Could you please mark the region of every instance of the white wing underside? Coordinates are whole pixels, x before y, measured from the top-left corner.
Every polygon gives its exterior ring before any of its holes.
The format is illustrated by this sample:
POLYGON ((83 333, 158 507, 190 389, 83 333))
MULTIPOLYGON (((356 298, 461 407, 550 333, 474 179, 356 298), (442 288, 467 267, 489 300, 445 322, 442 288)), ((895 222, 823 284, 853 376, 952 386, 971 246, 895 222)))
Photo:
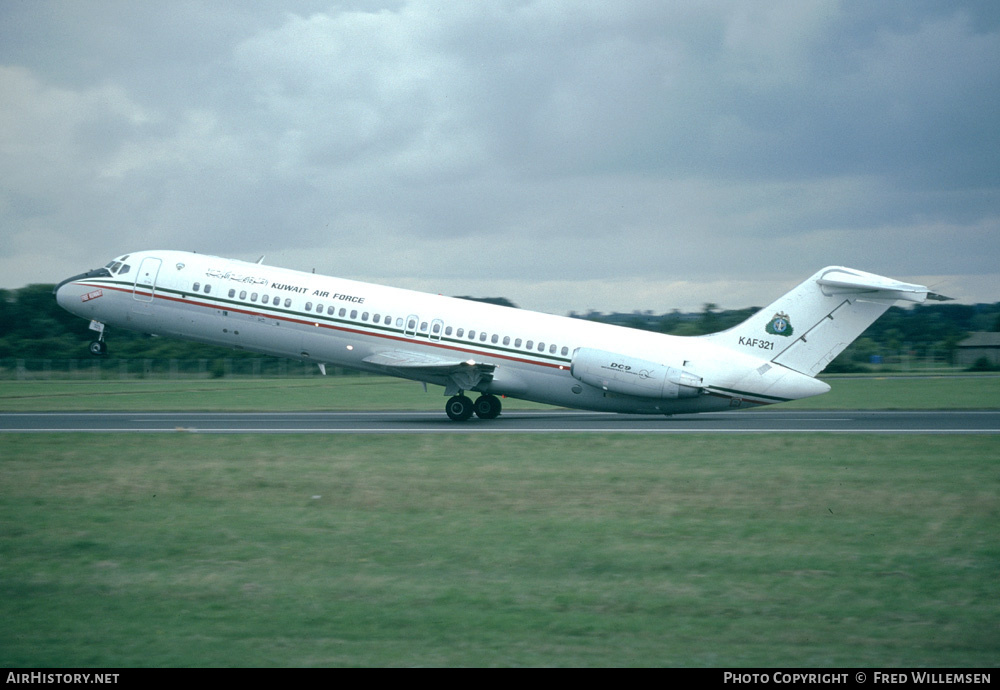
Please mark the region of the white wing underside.
POLYGON ((461 391, 471 390, 492 380, 495 364, 477 362, 473 359, 461 360, 440 358, 429 354, 398 350, 389 350, 366 356, 362 361, 370 365, 383 370, 388 374, 445 386, 445 395, 454 395, 461 391))

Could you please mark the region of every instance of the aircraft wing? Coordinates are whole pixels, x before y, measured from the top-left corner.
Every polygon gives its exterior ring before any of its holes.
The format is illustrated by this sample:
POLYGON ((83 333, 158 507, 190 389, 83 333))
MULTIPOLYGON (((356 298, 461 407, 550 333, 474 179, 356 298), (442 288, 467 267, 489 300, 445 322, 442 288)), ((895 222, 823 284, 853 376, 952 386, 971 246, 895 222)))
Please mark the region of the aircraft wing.
POLYGON ((487 363, 477 362, 472 359, 463 360, 440 358, 428 354, 399 350, 390 350, 372 354, 361 360, 368 364, 384 370, 391 375, 414 379, 445 386, 445 395, 454 395, 460 391, 473 389, 477 386, 491 381, 496 365, 487 363))

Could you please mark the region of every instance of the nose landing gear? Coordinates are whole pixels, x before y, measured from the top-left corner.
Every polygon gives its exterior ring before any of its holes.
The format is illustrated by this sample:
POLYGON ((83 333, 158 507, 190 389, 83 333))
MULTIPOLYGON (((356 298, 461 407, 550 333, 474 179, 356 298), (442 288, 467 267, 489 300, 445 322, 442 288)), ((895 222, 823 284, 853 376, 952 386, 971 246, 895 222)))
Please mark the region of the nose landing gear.
POLYGON ((107 347, 104 338, 104 324, 97 321, 91 321, 89 328, 99 334, 98 339, 90 343, 89 348, 90 353, 95 356, 105 356, 107 353, 107 347))

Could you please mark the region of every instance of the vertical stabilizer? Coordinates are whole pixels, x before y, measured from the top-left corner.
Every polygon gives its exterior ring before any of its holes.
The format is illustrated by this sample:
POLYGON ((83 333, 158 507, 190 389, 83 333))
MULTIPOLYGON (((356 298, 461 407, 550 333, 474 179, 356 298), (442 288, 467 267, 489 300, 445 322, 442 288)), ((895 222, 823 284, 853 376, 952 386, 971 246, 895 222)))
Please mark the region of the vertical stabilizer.
POLYGON ((923 286, 905 283, 881 276, 843 267, 827 267, 739 325, 726 331, 702 337, 715 344, 738 351, 763 357, 795 371, 812 376, 819 373, 891 306, 899 300, 921 303, 930 298, 943 299, 923 286))

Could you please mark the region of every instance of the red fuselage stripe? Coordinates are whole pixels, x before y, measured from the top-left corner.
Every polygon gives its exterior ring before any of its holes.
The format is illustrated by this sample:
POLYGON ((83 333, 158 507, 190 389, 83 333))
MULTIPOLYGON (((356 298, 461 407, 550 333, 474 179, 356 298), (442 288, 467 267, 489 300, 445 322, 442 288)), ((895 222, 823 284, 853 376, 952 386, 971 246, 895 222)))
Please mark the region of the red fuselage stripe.
POLYGON ((76 284, 86 287, 97 287, 127 294, 134 293, 149 296, 153 299, 167 301, 207 309, 217 309, 252 316, 264 317, 289 323, 322 328, 334 331, 372 337, 404 343, 411 343, 446 350, 465 353, 562 370, 568 370, 568 365, 542 362, 475 349, 471 349, 429 340, 422 340, 362 330, 320 322, 315 320, 306 320, 265 312, 233 307, 228 304, 206 303, 184 298, 166 295, 158 291, 151 292, 146 288, 128 288, 100 283, 94 284, 80 282, 76 284))

